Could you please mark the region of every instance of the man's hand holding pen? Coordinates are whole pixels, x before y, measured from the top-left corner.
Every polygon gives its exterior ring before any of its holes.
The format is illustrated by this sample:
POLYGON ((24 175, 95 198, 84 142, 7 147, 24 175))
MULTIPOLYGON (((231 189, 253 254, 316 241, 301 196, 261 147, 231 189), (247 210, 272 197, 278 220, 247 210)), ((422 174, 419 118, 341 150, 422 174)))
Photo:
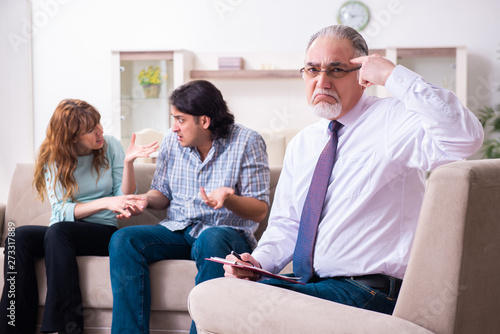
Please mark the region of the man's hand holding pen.
MULTIPOLYGON (((227 265, 223 266, 225 272, 224 276, 249 280, 253 280, 254 281, 259 279, 260 275, 251 271, 241 268, 237 268, 233 266, 227 265)), ((233 251, 232 250, 231 254, 227 255, 225 259, 241 263, 246 266, 253 266, 258 268, 262 268, 261 267, 260 263, 248 253, 239 254, 233 251)))

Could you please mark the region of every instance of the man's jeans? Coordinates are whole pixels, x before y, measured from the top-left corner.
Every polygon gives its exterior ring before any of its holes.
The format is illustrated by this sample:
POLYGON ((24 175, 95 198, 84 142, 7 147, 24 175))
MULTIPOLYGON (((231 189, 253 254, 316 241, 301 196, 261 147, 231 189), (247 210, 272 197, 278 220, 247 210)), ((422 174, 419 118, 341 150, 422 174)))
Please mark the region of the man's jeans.
POLYGON ((392 314, 397 299, 389 298, 386 294, 378 290, 373 289, 365 285, 348 278, 320 278, 314 275, 306 285, 302 285, 294 283, 289 283, 285 281, 277 279, 268 279, 262 280, 262 283, 268 284, 276 286, 323 299, 332 301, 343 304, 365 309, 387 314, 392 314))
MULTIPOLYGON (((249 244, 240 232, 232 228, 226 227, 212 227, 206 230, 196 239, 189 235, 190 227, 184 230, 173 232, 160 225, 150 226, 131 226, 118 230, 113 236, 109 245, 111 279, 113 294, 113 306, 112 333, 118 334, 127 333, 149 333, 149 326, 151 303, 151 298, 149 268, 147 264, 166 259, 190 259, 195 261, 198 269, 198 273, 195 280, 195 284, 224 275, 223 265, 217 263, 206 261, 205 258, 215 256, 223 258, 233 250, 240 253, 252 251, 249 244)), ((190 330, 196 334, 194 324, 190 330)))

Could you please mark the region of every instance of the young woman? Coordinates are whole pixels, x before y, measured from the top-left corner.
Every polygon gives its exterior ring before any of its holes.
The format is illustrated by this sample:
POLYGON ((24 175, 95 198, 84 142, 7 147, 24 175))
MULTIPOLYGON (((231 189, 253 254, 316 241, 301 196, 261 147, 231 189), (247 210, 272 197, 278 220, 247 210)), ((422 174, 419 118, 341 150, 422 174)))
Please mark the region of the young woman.
POLYGON ((83 313, 76 256, 108 256, 108 243, 112 235, 117 229, 117 215, 130 216, 130 211, 136 210, 143 200, 140 196, 132 195, 135 191, 133 163, 137 157, 144 157, 155 151, 158 146, 156 142, 136 148, 134 135, 125 156, 119 141, 112 136, 104 136, 99 112, 85 101, 68 99, 60 102, 51 118, 44 141, 40 147, 35 166, 34 185, 41 200, 48 198, 52 208, 50 226, 21 226, 15 230, 16 296, 12 301, 8 294, 8 284, 5 284, 0 306, 0 333, 35 333, 38 305, 38 294, 35 270, 35 260, 44 256, 47 276, 47 293, 41 329, 41 333, 83 333, 83 313), (16 315, 15 323, 7 317, 10 305, 15 305, 16 315))

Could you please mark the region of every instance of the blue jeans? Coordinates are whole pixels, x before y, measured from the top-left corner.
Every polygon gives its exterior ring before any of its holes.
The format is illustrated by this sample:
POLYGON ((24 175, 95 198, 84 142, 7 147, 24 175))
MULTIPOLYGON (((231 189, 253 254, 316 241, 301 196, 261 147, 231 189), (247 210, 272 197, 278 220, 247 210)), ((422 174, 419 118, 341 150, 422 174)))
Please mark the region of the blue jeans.
MULTIPOLYGON (((195 284, 224 275, 223 265, 205 260, 205 258, 214 256, 224 257, 233 250, 237 252, 250 252, 251 248, 242 234, 233 228, 223 227, 212 227, 204 231, 196 239, 189 235, 190 227, 183 230, 173 232, 160 225, 151 226, 134 226, 126 227, 115 232, 110 242, 109 246, 111 281, 113 293, 113 306, 112 333, 118 334, 127 333, 149 333, 149 327, 151 303, 149 268, 148 264, 161 260, 172 259, 190 259, 195 261, 198 269, 198 273, 195 279, 195 284)), ((191 333, 197 333, 194 324, 191 325, 191 333)))
POLYGON ((321 278, 314 276, 306 285, 302 285, 272 278, 261 281, 262 283, 272 285, 327 300, 347 305, 374 311, 387 314, 392 314, 396 303, 396 299, 389 298, 386 294, 378 290, 372 288, 348 278, 321 278))

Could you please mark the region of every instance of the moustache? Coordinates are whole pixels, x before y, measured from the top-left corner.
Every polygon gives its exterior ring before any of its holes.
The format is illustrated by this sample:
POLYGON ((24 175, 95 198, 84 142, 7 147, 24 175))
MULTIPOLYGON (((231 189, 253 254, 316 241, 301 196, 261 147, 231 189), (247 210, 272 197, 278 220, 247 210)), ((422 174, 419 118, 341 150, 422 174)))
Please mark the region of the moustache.
POLYGON ((323 89, 316 89, 313 93, 312 97, 310 101, 310 104, 313 104, 314 101, 318 95, 326 95, 331 97, 338 103, 340 103, 340 99, 337 93, 334 91, 323 89))

